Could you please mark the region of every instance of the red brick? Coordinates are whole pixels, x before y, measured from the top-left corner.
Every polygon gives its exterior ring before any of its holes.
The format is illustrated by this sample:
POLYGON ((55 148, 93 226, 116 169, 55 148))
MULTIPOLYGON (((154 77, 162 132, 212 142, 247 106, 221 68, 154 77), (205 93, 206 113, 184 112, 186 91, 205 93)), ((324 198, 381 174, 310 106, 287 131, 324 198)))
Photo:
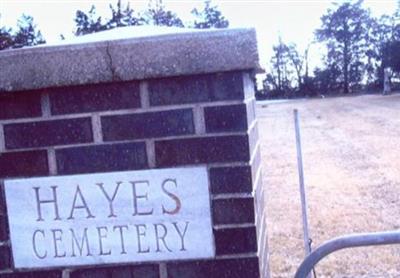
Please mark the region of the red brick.
POLYGON ((134 143, 109 144, 103 145, 99 145, 79 147, 65 148, 56 150, 56 156, 58 171, 59 174, 66 174, 89 173, 97 172, 118 171, 148 168, 145 142, 136 142, 134 143))
POLYGON ((255 219, 254 212, 254 198, 238 198, 234 199, 233 198, 229 199, 219 199, 212 201, 213 224, 231 224, 254 223, 255 219))
POLYGON ((8 230, 8 225, 6 207, 5 198, 5 194, 3 185, 0 182, 0 242, 3 241, 5 241, 9 239, 8 230))
POLYGON ((259 267, 258 258, 236 258, 234 259, 205 260, 190 262, 181 262, 171 263, 167 265, 168 277, 171 278, 215 278, 259 278, 259 267))
POLYGON ((242 72, 226 72, 224 73, 219 73, 203 75, 188 76, 184 76, 169 78, 154 79, 149 81, 150 104, 153 106, 175 104, 192 103, 216 101, 223 100, 235 100, 244 99, 242 72))
POLYGON ((0 278, 60 278, 62 277, 62 273, 61 270, 57 271, 57 270, 53 271, 36 271, 22 272, 8 273, 0 274, 0 278))
POLYGON ((191 109, 181 109, 179 110, 172 110, 166 111, 131 114, 108 116, 101 117, 104 141, 110 141, 162 137, 177 135, 194 134, 193 114, 191 109))
POLYGON ((251 170, 250 166, 240 166, 236 167, 226 167, 210 168, 210 186, 212 194, 231 193, 248 193, 252 192, 252 181, 251 170))
POLYGON ((158 265, 142 264, 144 265, 126 266, 115 266, 95 268, 91 268, 87 269, 77 270, 71 273, 71 278, 127 278, 125 277, 134 278, 138 277, 149 278, 159 278, 159 270, 158 265))
POLYGON ((19 152, 8 152, 0 154, 0 178, 14 177, 18 177, 43 176, 48 175, 49 171, 48 168, 47 155, 47 151, 23 151, 19 152))
POLYGON ((10 124, 4 125, 5 144, 7 149, 28 148, 34 148, 38 147, 62 145, 93 142, 93 138, 90 118, 77 118, 75 119, 68 119, 45 121, 24 123, 10 124))
POLYGON ((237 105, 232 105, 218 106, 208 107, 204 108, 205 122, 206 126, 206 130, 208 133, 219 132, 229 132, 246 131, 248 127, 247 125, 246 110, 246 104, 239 104, 237 105))
POLYGON ((230 254, 251 253, 257 253, 257 240, 256 231, 255 227, 247 227, 245 228, 231 228, 214 230, 215 241, 216 247, 216 255, 230 254))
POLYGON ((64 87, 52 90, 50 94, 51 112, 56 115, 89 112, 135 108, 140 107, 140 102, 139 83, 135 81, 130 82, 120 82, 88 85, 78 86, 64 87))
POLYGON ((231 136, 209 137, 156 141, 155 143, 156 163, 159 167, 189 164, 197 164, 223 162, 249 161, 249 150, 247 136, 237 135, 239 136, 231 136))
POLYGON ((0 119, 11 119, 33 117, 37 117, 41 116, 41 98, 40 94, 36 91, 28 92, 0 93, 0 119))
POLYGON ((8 269, 11 268, 11 252, 9 247, 7 246, 0 246, 0 270, 4 269, 8 269))

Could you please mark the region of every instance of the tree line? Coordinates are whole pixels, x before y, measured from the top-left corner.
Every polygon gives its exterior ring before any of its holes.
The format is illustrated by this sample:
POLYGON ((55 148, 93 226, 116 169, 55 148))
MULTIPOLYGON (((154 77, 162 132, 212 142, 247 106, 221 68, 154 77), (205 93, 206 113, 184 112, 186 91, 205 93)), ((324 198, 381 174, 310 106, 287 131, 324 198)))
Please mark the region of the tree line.
MULTIPOLYGON (((122 0, 117 0, 116 4, 110 4, 109 6, 111 17, 105 18, 96 14, 96 8, 93 4, 89 11, 77 10, 74 18, 75 26, 74 35, 79 36, 111 29, 118 27, 147 25, 164 26, 170 26, 202 29, 209 28, 225 28, 229 26, 229 22, 222 14, 218 7, 209 0, 204 1, 202 9, 194 9, 191 11, 192 21, 185 23, 177 14, 170 10, 168 10, 161 0, 150 0, 147 8, 143 11, 138 12, 131 8, 130 4, 123 5, 122 0)), ((34 21, 33 17, 25 14, 18 20, 17 26, 17 30, 3 26, 0 29, 0 50, 38 45, 46 42, 34 21)), ((63 40, 64 35, 60 35, 63 40)))
MULTIPOLYGON (((315 39, 309 43, 304 52, 300 51, 296 44, 282 41, 281 37, 273 47, 273 54, 270 61, 270 66, 263 80, 263 88, 257 91, 257 99, 308 97, 333 94, 346 94, 363 90, 380 91, 383 86, 385 69, 390 69, 391 78, 399 83, 400 73, 400 0, 396 11, 389 15, 384 15, 379 18, 373 17, 368 9, 363 8, 363 0, 333 2, 332 6, 322 15, 320 27, 314 31, 315 39), (313 70, 309 70, 309 57, 313 55, 311 46, 315 44, 326 46, 326 52, 319 66, 313 70)), ((185 27, 202 29, 207 28, 225 28, 229 26, 229 22, 216 5, 209 0, 204 1, 201 9, 195 9, 191 10, 192 20, 185 23, 176 13, 167 9, 161 0, 150 0, 146 9, 142 11, 135 11, 128 3, 123 5, 121 0, 117 0, 116 4, 109 4, 110 18, 104 18, 96 14, 96 8, 94 4, 89 11, 77 10, 75 16, 75 26, 74 35, 78 36, 111 29, 118 27, 147 25, 185 27)), ((45 39, 37 28, 32 17, 24 14, 18 21, 17 30, 13 30, 4 26, 0 28, 0 50, 12 48, 17 48, 45 43, 45 39)))
MULTIPOLYGON (((2 26, 0 29, 0 50, 12 48, 21 48, 25 46, 30 46, 47 43, 46 42, 41 33, 37 28, 35 23, 33 17, 28 15, 23 14, 19 20, 18 18, 17 30, 15 31, 8 27, 2 26)), ((1 20, 1 14, 0 17, 1 20)))
POLYGON ((392 80, 400 77, 400 0, 397 10, 391 15, 384 15, 379 18, 373 17, 368 9, 362 8, 363 1, 356 2, 336 2, 321 18, 321 26, 314 32, 315 40, 310 42, 304 53, 300 53, 295 43, 286 43, 279 39, 278 43, 273 46, 273 55, 270 61, 270 67, 263 82, 263 89, 257 92, 257 97, 261 99, 302 97, 335 94, 346 94, 359 91, 370 91, 382 90, 384 79, 384 69, 389 67, 392 80), (310 45, 318 43, 323 45, 327 48, 321 64, 310 74, 309 69, 310 45))

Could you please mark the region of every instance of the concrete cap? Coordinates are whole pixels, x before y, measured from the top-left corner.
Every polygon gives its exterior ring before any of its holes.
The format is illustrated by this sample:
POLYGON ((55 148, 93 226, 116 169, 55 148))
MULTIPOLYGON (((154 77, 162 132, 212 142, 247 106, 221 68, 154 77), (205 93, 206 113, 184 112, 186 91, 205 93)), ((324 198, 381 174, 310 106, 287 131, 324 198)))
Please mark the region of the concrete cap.
POLYGON ((64 44, 39 46, 20 49, 0 51, 0 92, 26 90, 117 81, 137 80, 151 78, 217 72, 235 70, 259 70, 256 34, 253 28, 200 30, 172 28, 126 27, 76 38, 64 44))

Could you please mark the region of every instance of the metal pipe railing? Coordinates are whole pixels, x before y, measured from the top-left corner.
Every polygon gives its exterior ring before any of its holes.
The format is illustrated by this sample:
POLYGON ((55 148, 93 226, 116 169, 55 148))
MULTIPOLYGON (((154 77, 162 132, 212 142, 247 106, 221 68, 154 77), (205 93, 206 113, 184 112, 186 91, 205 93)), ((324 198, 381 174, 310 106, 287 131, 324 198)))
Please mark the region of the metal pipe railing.
POLYGON ((367 246, 383 245, 396 244, 400 244, 400 230, 396 231, 381 232, 371 233, 365 233, 348 235, 336 238, 326 242, 320 246, 309 255, 301 264, 295 274, 295 278, 305 278, 319 261, 326 256, 336 251, 347 248, 367 246))

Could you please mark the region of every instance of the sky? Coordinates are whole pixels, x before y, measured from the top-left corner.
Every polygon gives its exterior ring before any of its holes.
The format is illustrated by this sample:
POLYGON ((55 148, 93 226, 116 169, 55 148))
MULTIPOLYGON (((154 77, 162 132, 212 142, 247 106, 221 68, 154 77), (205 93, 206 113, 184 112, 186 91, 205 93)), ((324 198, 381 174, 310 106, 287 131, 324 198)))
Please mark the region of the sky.
MULTIPOLYGON (((268 67, 268 62, 272 53, 272 45, 277 42, 279 36, 286 42, 295 42, 301 52, 314 40, 313 31, 320 26, 320 18, 332 4, 331 0, 251 0, 247 1, 233 0, 212 0, 217 5, 225 16, 229 19, 231 27, 255 27, 257 32, 261 66, 268 67)), ((32 15, 39 28, 47 41, 51 43, 59 41, 61 33, 67 38, 73 36, 75 11, 79 9, 87 12, 93 3, 96 7, 98 14, 106 18, 110 16, 109 3, 116 3, 118 0, 32 0, 28 1, 14 0, 0 0, 0 26, 13 27, 22 13, 32 15)), ((170 9, 174 11, 185 21, 190 20, 190 12, 193 8, 202 6, 202 0, 164 0, 163 3, 170 9)), ((364 0, 364 7, 371 9, 372 15, 377 17, 383 14, 392 14, 397 6, 397 0, 364 0)), ((312 44, 310 51, 310 65, 312 69, 319 63, 324 50, 319 44, 312 44)), ((148 0, 130 0, 131 7, 137 12, 147 7, 148 0)))

